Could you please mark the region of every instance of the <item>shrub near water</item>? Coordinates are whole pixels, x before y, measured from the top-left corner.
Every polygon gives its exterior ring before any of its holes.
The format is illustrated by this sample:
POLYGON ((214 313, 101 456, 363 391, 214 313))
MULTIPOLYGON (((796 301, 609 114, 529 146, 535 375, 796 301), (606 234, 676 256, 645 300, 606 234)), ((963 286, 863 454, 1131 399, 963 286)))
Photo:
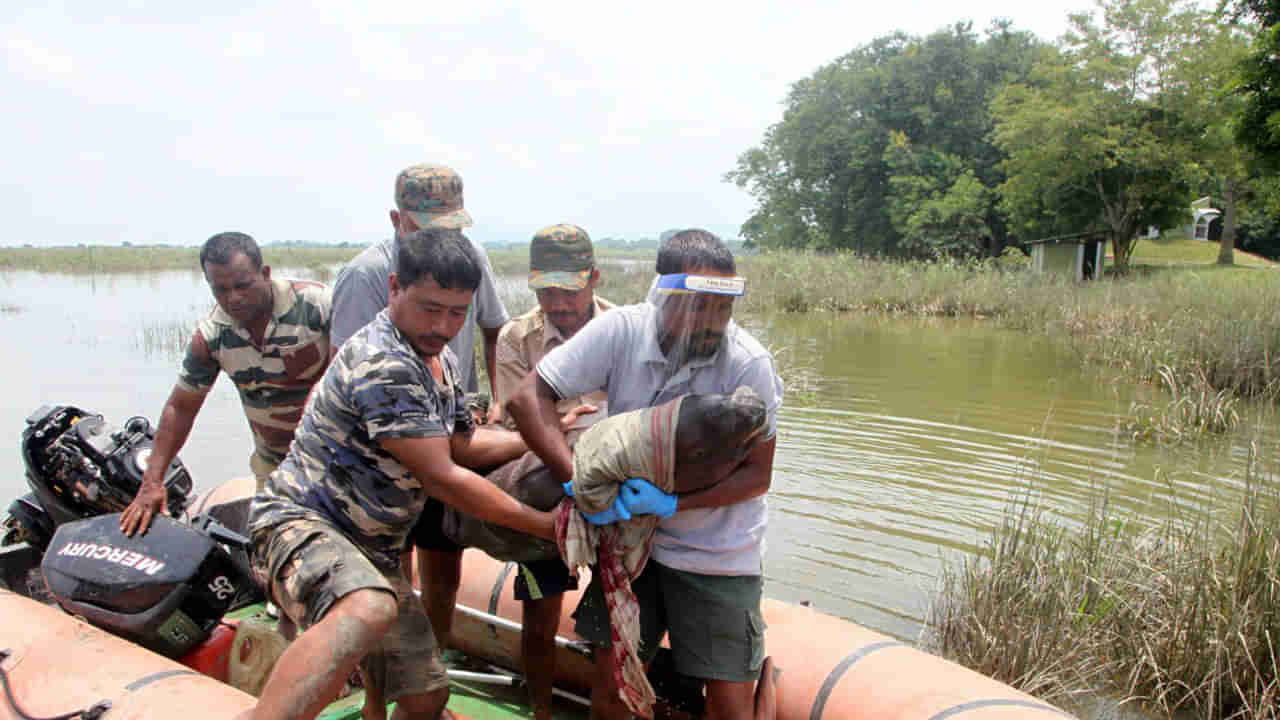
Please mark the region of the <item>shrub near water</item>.
POLYGON ((980 556, 944 570, 941 591, 928 619, 928 641, 949 658, 1049 700, 1070 705, 1104 689, 1163 713, 1188 712, 1210 720, 1276 718, 1280 691, 1277 669, 1280 655, 1280 514, 1276 478, 1251 463, 1247 488, 1234 517, 1183 517, 1172 505, 1163 524, 1150 528, 1136 515, 1119 515, 1101 491, 1081 528, 1067 527, 1026 502, 1015 505, 980 556))

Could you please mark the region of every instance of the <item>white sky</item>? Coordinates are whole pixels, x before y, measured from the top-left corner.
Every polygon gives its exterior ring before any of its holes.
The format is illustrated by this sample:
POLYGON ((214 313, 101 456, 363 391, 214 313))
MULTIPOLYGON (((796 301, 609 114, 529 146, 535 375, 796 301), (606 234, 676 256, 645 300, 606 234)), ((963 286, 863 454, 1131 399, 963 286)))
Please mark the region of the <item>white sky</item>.
POLYGON ((545 224, 574 221, 598 237, 654 235, 669 227, 701 226, 731 236, 751 210, 752 198, 720 179, 780 116, 788 85, 852 48, 896 29, 922 35, 959 20, 972 20, 979 31, 998 16, 1051 41, 1065 29, 1067 12, 1091 8, 1091 0, 980 0, 966 4, 933 0, 889 2, 667 2, 618 3, 368 2, 337 0, 297 3, 70 2, 20 5, 10 0, 1 7, 0 209, 6 225, 0 245, 167 243, 196 244, 220 230, 246 231, 261 241, 370 242, 387 236, 394 175, 405 165, 428 161, 447 163, 462 173, 476 240, 521 241, 545 224))

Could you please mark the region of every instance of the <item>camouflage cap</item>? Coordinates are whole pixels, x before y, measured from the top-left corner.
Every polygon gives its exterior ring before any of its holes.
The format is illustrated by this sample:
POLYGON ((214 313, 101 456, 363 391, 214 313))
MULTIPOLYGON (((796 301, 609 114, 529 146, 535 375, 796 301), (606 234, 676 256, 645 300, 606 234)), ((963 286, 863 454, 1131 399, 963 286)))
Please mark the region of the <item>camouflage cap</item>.
POLYGON ((395 203, 398 210, 410 216, 420 229, 432 226, 450 228, 462 228, 472 225, 472 219, 463 206, 463 185, 461 177, 452 169, 442 165, 420 164, 402 170, 396 178, 395 191, 395 203))
POLYGON ((574 291, 585 289, 595 266, 592 243, 586 231, 580 227, 570 224, 558 224, 543 228, 534 235, 530 247, 530 264, 529 285, 530 289, 557 288, 574 291))

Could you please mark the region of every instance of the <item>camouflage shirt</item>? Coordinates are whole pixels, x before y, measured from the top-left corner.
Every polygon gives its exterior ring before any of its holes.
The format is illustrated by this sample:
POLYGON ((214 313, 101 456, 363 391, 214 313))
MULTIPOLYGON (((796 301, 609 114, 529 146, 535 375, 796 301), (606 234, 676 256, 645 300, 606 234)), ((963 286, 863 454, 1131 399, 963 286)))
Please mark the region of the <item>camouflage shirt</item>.
POLYGON ((380 445, 383 439, 410 437, 439 437, 472 432, 474 425, 465 403, 454 356, 447 347, 440 357, 444 383, 437 383, 424 362, 391 321, 385 309, 343 345, 313 395, 287 458, 268 480, 262 493, 254 497, 249 526, 255 536, 284 521, 319 517, 337 526, 381 568, 395 569, 408 534, 417 521, 427 497, 420 480, 380 445))
POLYGON ((253 435, 256 455, 270 465, 277 465, 287 453, 311 388, 322 375, 328 361, 331 298, 329 289, 319 283, 272 278, 271 282, 274 299, 271 318, 265 330, 262 345, 255 344, 249 332, 218 306, 199 322, 188 346, 177 383, 184 390, 204 394, 210 390, 220 372, 225 372, 237 388, 253 435))

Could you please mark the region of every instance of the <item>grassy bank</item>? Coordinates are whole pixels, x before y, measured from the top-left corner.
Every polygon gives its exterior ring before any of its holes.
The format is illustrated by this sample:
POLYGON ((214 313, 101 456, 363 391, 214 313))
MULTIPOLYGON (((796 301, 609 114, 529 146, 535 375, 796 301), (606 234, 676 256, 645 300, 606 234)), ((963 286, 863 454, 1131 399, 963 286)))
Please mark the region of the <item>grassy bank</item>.
MULTIPOLYGON (((119 247, 85 246, 80 247, 28 248, 0 248, 0 270, 29 270, 48 273, 83 274, 144 272, 163 270, 198 270, 199 247, 119 247)), ((312 269, 326 267, 345 262, 360 252, 363 248, 313 247, 304 248, 270 246, 263 248, 264 261, 271 266, 312 269)))
POLYGON ((1079 709, 1101 692, 1167 716, 1178 714, 1209 719, 1272 720, 1280 713, 1280 497, 1275 472, 1262 469, 1251 462, 1246 488, 1234 511, 1187 516, 1172 505, 1140 514, 1116 512, 1103 489, 1097 491, 1089 513, 1080 526, 1052 518, 1029 501, 1014 504, 981 555, 947 567, 928 619, 925 643, 958 662, 1051 701, 1079 709))
POLYGON ((1086 360, 1104 363, 1135 379, 1159 382, 1163 368, 1170 370, 1184 393, 1227 391, 1231 396, 1280 399, 1280 271, 1240 267, 1222 268, 1211 265, 1156 269, 1148 267, 1127 277, 1082 284, 1027 271, 1020 262, 1004 267, 997 263, 907 263, 861 259, 852 255, 820 255, 801 253, 772 253, 743 259, 750 290, 743 303, 747 311, 848 311, 981 317, 1005 327, 1057 338, 1086 360))
MULTIPOLYGON (((934 262, 930 263, 871 260, 848 254, 779 252, 740 257, 740 271, 748 278, 748 294, 741 300, 741 313, 840 311, 981 317, 1005 327, 1058 338, 1087 362, 1104 363, 1130 378, 1164 384, 1182 398, 1178 414, 1211 428, 1223 425, 1211 421, 1232 397, 1280 399, 1280 271, 1243 266, 1223 268, 1209 264, 1155 265, 1156 258, 1213 256, 1214 244, 1186 240, 1140 241, 1135 259, 1137 272, 1128 277, 1081 284, 1029 272, 1025 258, 1015 251, 996 263, 934 262), (1204 398, 1191 407, 1186 398, 1204 398), (1211 394, 1227 393, 1216 401, 1211 394)), ((0 267, 47 272, 127 272, 196 267, 196 248, 94 248, 0 249, 0 267)), ((641 300, 652 276, 653 254, 599 253, 603 295, 621 304, 641 300)), ((265 260, 276 267, 310 268, 316 278, 329 281, 328 270, 355 255, 359 248, 265 248, 265 260)), ((500 275, 518 278, 528 269, 526 251, 491 251, 490 260, 500 275)), ((513 315, 530 308, 534 300, 518 280, 502 289, 513 315)), ((1152 427, 1134 429, 1135 435, 1178 436, 1177 430, 1159 422, 1152 427)), ((1163 417, 1169 408, 1156 408, 1163 417)))
MULTIPOLYGON (((1208 242, 1201 240, 1193 240, 1187 237, 1185 231, 1163 233, 1159 238, 1143 238, 1136 244, 1131 261, 1140 265, 1153 265, 1212 264, 1216 262, 1220 247, 1218 242, 1208 242)), ((1236 249, 1233 252, 1233 261, 1236 265, 1263 267, 1275 264, 1265 258, 1236 249)))

